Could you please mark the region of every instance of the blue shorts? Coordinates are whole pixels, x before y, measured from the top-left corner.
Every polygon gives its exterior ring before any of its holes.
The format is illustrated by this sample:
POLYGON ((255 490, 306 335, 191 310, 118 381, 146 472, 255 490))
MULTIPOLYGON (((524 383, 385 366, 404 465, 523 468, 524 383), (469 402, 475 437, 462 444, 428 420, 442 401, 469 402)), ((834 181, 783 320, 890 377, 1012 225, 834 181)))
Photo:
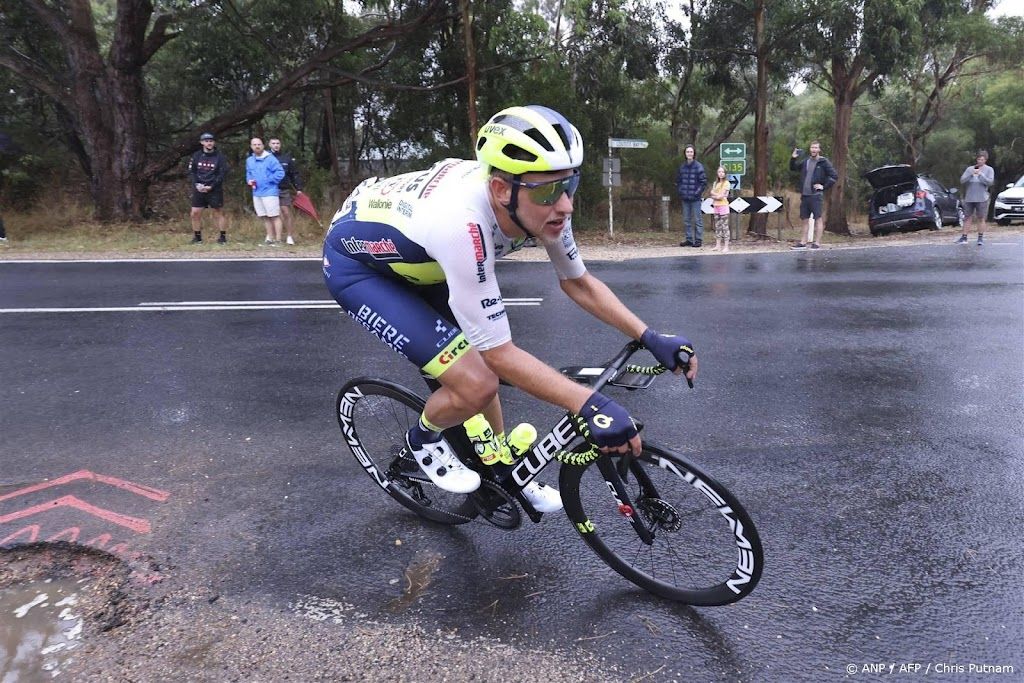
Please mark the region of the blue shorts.
POLYGON ((438 377, 470 348, 448 305, 448 288, 445 282, 415 286, 379 264, 358 260, 334 247, 338 242, 329 235, 323 250, 323 269, 326 285, 334 298, 348 314, 387 346, 412 362, 426 374, 434 378, 438 377))

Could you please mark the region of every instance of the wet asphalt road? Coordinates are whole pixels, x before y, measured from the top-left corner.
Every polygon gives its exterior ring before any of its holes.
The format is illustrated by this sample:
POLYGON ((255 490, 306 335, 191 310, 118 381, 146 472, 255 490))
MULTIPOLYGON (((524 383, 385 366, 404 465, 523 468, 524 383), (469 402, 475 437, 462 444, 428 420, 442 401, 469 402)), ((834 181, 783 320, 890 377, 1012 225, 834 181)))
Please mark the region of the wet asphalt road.
MULTIPOLYGON (((605 568, 559 514, 510 534, 480 523, 449 529, 422 523, 374 487, 341 443, 333 411, 336 390, 353 375, 382 375, 420 389, 415 372, 335 309, 310 309, 0 313, 0 540, 42 517, 43 532, 78 523, 84 537, 107 530, 112 519, 82 521, 66 510, 19 518, 18 510, 43 501, 40 491, 5 500, 5 493, 83 469, 152 487, 168 494, 162 501, 91 481, 70 483, 89 502, 150 523, 147 530, 116 528, 132 547, 167 566, 166 579, 282 609, 282 620, 303 596, 338 599, 377 619, 490 637, 531 649, 583 648, 630 672, 657 672, 645 680, 818 680, 847 677, 846 670, 874 663, 937 665, 1014 665, 1015 674, 988 677, 1019 680, 1024 670, 1024 437, 1024 247, 1016 237, 983 247, 930 246, 594 263, 589 267, 658 330, 684 332, 696 343, 702 364, 696 391, 668 378, 622 399, 646 424, 649 438, 693 458, 735 493, 754 517, 765 545, 766 567, 760 586, 746 600, 725 608, 689 608, 651 598, 605 568), (429 589, 413 600, 400 600, 408 566, 436 566, 429 589)), ((179 263, 0 263, 0 308, 137 307, 144 303, 227 301, 327 301, 316 260, 179 263)), ((542 306, 508 308, 517 343, 557 366, 597 361, 617 350, 623 341, 561 296, 548 264, 508 263, 498 266, 504 297, 543 297, 542 306)), ((558 413, 505 388, 506 416, 548 426, 558 413)))

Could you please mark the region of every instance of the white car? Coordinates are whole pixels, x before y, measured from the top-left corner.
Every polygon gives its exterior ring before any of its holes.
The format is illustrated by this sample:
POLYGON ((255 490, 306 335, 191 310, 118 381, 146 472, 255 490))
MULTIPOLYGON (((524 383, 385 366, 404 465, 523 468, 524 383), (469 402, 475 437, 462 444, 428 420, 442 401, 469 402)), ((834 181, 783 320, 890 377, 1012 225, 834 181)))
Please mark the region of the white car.
POLYGON ((1013 220, 1024 220, 1024 175, 1015 184, 1007 184, 1007 188, 996 196, 993 209, 993 218, 1000 225, 1008 225, 1013 220))

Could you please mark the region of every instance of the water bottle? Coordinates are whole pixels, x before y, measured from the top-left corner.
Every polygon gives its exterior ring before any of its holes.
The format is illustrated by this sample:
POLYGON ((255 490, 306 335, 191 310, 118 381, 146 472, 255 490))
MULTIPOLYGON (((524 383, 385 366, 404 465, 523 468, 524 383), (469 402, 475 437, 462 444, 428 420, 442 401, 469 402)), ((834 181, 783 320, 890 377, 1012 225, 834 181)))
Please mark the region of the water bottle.
MULTIPOLYGON (((506 438, 506 442, 511 452, 510 455, 513 458, 518 458, 528 452, 537 438, 537 430, 532 424, 526 423, 520 423, 510 431, 506 438)), ((512 464, 510 459, 506 464, 512 464)))
POLYGON ((464 423, 464 427, 475 452, 485 465, 495 465, 499 459, 499 454, 493 430, 486 419, 482 414, 476 414, 464 423))

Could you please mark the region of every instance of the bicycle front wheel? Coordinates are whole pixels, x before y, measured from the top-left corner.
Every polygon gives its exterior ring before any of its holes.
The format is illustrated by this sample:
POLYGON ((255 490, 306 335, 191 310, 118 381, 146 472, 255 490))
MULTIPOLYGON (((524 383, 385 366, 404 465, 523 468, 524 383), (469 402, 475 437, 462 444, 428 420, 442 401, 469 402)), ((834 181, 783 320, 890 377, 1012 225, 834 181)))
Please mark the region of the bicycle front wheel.
POLYGON ((625 467, 621 455, 602 456, 587 464, 563 464, 560 473, 560 486, 566 512, 584 541, 616 572, 644 589, 663 598, 699 606, 723 605, 739 600, 751 592, 758 583, 763 569, 763 549, 754 525, 739 501, 724 487, 682 457, 646 443, 642 452, 625 467))
POLYGON ((423 518, 444 524, 455 525, 472 521, 478 514, 468 495, 448 492, 433 484, 407 452, 405 435, 417 421, 425 403, 422 398, 401 386, 384 380, 368 378, 358 378, 347 383, 338 394, 336 412, 345 442, 365 472, 396 501, 423 518))

